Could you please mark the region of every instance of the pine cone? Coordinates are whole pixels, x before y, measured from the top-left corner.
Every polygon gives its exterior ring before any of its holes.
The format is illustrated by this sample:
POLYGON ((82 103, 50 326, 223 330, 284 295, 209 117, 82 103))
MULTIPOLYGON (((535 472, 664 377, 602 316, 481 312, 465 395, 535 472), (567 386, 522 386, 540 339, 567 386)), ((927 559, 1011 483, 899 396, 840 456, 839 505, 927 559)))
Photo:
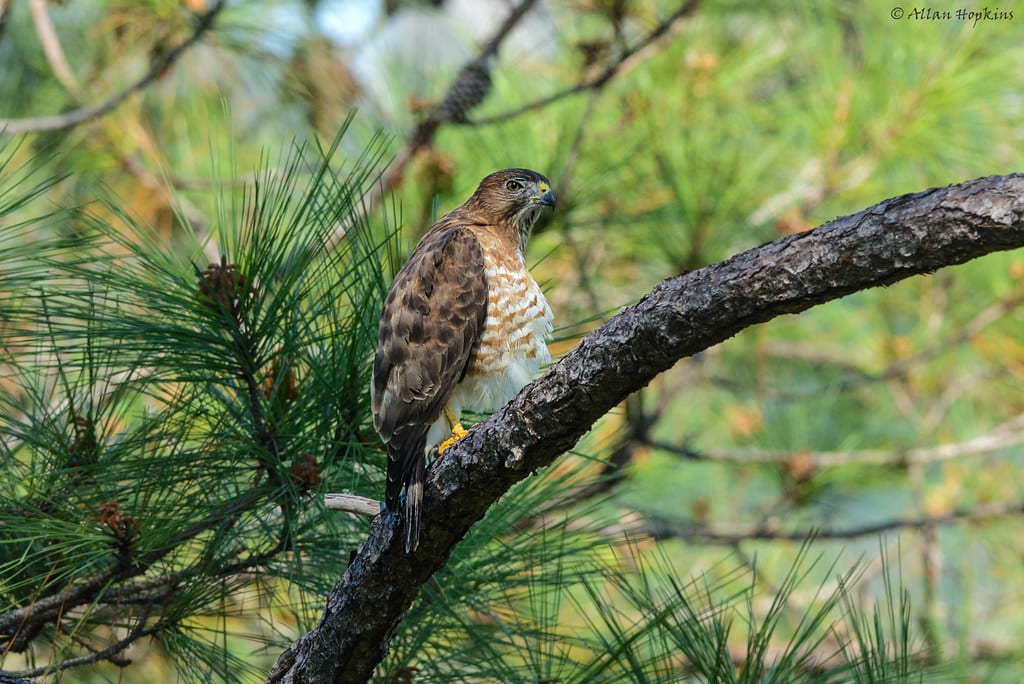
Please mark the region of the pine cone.
POLYGON ((469 63, 461 71, 442 102, 433 110, 432 117, 439 122, 466 122, 468 113, 481 104, 489 93, 492 86, 488 60, 484 58, 469 63))
POLYGON ((220 264, 211 263, 205 271, 201 272, 198 284, 199 296, 199 302, 204 306, 213 310, 230 312, 231 316, 238 320, 244 298, 248 294, 250 294, 246 276, 240 272, 237 264, 228 264, 226 257, 222 255, 220 264))

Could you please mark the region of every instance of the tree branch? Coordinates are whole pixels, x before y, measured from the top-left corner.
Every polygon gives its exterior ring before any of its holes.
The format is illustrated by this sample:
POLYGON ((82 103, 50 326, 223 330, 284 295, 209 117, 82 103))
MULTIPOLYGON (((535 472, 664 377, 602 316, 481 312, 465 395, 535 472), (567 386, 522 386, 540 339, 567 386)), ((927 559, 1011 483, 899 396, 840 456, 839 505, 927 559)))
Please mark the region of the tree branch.
MULTIPOLYGON (((460 91, 476 89, 471 82, 479 78, 480 74, 489 71, 488 63, 497 53, 501 45, 513 29, 533 6, 537 0, 520 0, 490 38, 480 47, 476 56, 464 65, 442 99, 428 111, 423 120, 417 125, 396 157, 391 163, 378 184, 371 188, 365 201, 370 210, 376 206, 386 193, 395 187, 401 180, 408 164, 421 149, 430 147, 440 126, 454 121, 454 114, 466 114, 451 106, 452 101, 458 99, 460 91)), ((332 239, 332 244, 340 241, 343 235, 340 227, 332 239)), ((478 96, 486 96, 489 83, 478 96)))
POLYGON ((47 12, 47 0, 29 0, 29 5, 36 31, 48 63, 54 75, 68 93, 72 94, 77 99, 80 95, 80 86, 67 60, 55 28, 47 12))
POLYGON ((104 603, 104 592, 118 583, 143 574, 157 562, 186 542, 222 523, 224 519, 236 516, 270 491, 268 487, 262 486, 246 491, 225 503, 209 516, 178 532, 168 540, 164 546, 132 558, 130 563, 117 562, 102 572, 79 581, 63 591, 34 600, 26 606, 0 613, 0 646, 6 645, 10 649, 10 643, 18 640, 20 634, 34 634, 36 627, 55 620, 81 606, 93 603, 104 603))
POLYGON ((749 449, 731 449, 703 450, 661 441, 647 437, 637 440, 644 446, 660 450, 687 460, 697 461, 786 465, 798 460, 805 461, 810 468, 821 469, 852 465, 891 466, 921 465, 951 460, 967 456, 984 454, 1024 443, 1024 413, 995 427, 990 431, 962 442, 911 448, 904 450, 861 450, 829 452, 749 449))
POLYGON ((366 517, 372 518, 380 513, 382 502, 364 497, 348 493, 326 493, 324 499, 324 504, 327 509, 350 513, 366 517))
POLYGON ((30 132, 63 130, 96 118, 114 109, 134 93, 147 87, 164 73, 190 48, 199 41, 212 26, 216 17, 226 5, 226 0, 217 0, 209 11, 199 16, 192 34, 184 41, 166 52, 152 63, 148 71, 135 82, 99 104, 80 108, 58 115, 18 119, 0 119, 0 134, 18 135, 30 132))
MULTIPOLYGON (((987 327, 1024 305, 1024 296, 1013 293, 977 313, 975 317, 950 338, 939 341, 917 353, 894 362, 877 372, 859 367, 847 358, 840 358, 823 351, 812 344, 771 342, 763 348, 763 353, 771 357, 791 360, 796 359, 807 363, 832 366, 844 373, 843 377, 831 387, 832 391, 846 392, 867 384, 907 377, 911 370, 955 349, 974 338, 987 327)), ((819 396, 822 389, 818 387, 813 389, 791 390, 769 390, 764 394, 772 399, 797 400, 819 396)))
POLYGON ((634 534, 646 534, 656 539, 683 539, 689 543, 722 544, 730 546, 747 541, 783 541, 802 542, 810 538, 817 540, 846 540, 905 529, 918 530, 964 522, 976 524, 1000 518, 1017 517, 1024 513, 1024 502, 998 502, 955 509, 942 514, 922 514, 917 516, 896 518, 849 528, 829 529, 810 528, 793 530, 782 530, 769 526, 749 528, 731 528, 690 524, 668 520, 661 516, 647 516, 641 513, 644 522, 624 526, 622 531, 634 534))
POLYGON ((104 660, 114 661, 115 657, 127 649, 140 639, 155 634, 168 627, 163 621, 159 621, 153 625, 147 627, 146 622, 151 611, 147 609, 137 620, 126 636, 103 649, 87 655, 80 656, 19 671, 3 673, 7 676, 16 677, 38 677, 45 674, 49 675, 78 666, 95 663, 104 660))
POLYGON ((454 546, 508 488, 570 449, 600 416, 682 358, 724 341, 745 328, 862 290, 930 272, 993 252, 1024 246, 1024 174, 986 178, 889 199, 854 215, 838 218, 812 231, 790 235, 721 262, 668 279, 592 333, 510 402, 449 449, 429 470, 423 504, 423 529, 416 553, 403 552, 400 515, 388 511, 373 520, 368 539, 358 548, 348 568, 330 593, 319 625, 292 644, 280 657, 267 682, 365 682, 386 653, 401 618, 429 577, 446 562, 454 546))
POLYGON ((575 84, 552 94, 535 100, 508 111, 490 116, 466 120, 458 123, 474 126, 490 125, 512 119, 534 110, 543 108, 568 97, 585 92, 599 90, 620 73, 643 61, 646 50, 673 31, 683 20, 694 12, 699 5, 699 0, 689 0, 680 5, 671 15, 659 23, 655 28, 636 44, 626 49, 614 60, 598 73, 575 84))

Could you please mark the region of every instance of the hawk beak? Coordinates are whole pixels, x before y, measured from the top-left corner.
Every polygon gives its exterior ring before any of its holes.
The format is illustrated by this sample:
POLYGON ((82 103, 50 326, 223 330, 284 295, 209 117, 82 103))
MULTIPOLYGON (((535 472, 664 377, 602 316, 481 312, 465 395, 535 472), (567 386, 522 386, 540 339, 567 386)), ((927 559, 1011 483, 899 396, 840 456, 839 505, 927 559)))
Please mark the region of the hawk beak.
POLYGON ((553 209, 556 205, 556 198, 554 193, 546 183, 540 183, 538 186, 538 192, 532 198, 541 205, 550 207, 553 209))

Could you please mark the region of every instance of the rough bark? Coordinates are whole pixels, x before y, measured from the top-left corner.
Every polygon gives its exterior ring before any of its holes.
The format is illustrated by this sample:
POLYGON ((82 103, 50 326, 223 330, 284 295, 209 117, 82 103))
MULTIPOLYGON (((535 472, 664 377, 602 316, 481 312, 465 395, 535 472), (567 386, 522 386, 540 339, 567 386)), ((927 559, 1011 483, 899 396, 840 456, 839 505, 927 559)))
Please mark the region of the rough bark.
POLYGON ((665 280, 635 305, 626 308, 590 335, 508 404, 458 442, 429 471, 423 506, 423 523, 419 549, 410 555, 404 553, 398 516, 389 512, 374 519, 369 535, 329 595, 319 626, 296 641, 281 655, 267 682, 365 682, 383 656, 402 616, 428 578, 445 563, 452 549, 497 498, 519 481, 572 447, 600 416, 682 358, 721 342, 747 327, 871 287, 888 284, 997 251, 1024 246, 1024 174, 990 177, 890 199, 856 214, 838 218, 808 232, 787 236, 718 263, 665 280))

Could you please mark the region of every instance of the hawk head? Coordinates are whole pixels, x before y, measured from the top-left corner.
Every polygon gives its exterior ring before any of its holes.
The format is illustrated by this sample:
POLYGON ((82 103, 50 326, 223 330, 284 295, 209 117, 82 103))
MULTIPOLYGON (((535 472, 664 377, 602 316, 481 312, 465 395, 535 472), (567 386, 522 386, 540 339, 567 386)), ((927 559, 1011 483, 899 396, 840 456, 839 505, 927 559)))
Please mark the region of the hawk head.
POLYGON ((520 246, 524 247, 531 231, 545 209, 555 208, 556 199, 547 178, 535 171, 519 168, 512 168, 492 173, 483 179, 472 196, 466 204, 468 208, 481 211, 497 224, 504 224, 513 227, 520 236, 520 246))

